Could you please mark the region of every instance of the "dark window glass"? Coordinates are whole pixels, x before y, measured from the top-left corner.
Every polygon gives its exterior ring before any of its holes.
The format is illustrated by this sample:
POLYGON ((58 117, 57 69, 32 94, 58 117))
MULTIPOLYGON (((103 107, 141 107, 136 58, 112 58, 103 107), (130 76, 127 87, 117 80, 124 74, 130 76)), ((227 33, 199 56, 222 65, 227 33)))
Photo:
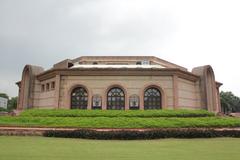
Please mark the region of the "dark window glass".
POLYGON ((50 87, 49 83, 47 83, 46 86, 46 90, 49 91, 50 87))
POLYGON ((142 64, 141 61, 137 61, 136 64, 137 65, 141 65, 142 64))
POLYGON ((79 87, 77 88, 76 88, 72 91, 71 96, 71 108, 74 109, 87 109, 88 101, 88 94, 86 90, 87 89, 81 88, 83 87, 79 87))
POLYGON ((144 109, 160 109, 162 108, 161 103, 161 93, 158 89, 154 88, 150 88, 146 90, 144 94, 144 109))
POLYGON ((109 109, 124 110, 125 108, 125 96, 124 91, 120 88, 117 87, 110 89, 107 94, 107 109, 109 109))
POLYGON ((55 82, 52 82, 51 85, 51 89, 55 89, 55 82))
POLYGON ((45 86, 46 85, 42 84, 41 89, 42 93, 43 92, 45 91, 45 86))

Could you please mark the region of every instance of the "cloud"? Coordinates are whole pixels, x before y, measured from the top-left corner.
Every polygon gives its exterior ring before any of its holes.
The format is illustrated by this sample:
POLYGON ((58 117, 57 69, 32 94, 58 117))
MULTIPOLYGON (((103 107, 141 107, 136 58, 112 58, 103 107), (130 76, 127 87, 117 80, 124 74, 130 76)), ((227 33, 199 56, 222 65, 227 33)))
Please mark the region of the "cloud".
POLYGON ((187 67, 191 70, 192 67, 207 64, 212 64, 215 70, 217 79, 224 83, 224 89, 233 91, 240 96, 238 81, 240 75, 229 71, 236 67, 233 63, 234 61, 238 65, 236 56, 240 50, 238 46, 240 37, 238 16, 240 13, 237 2, 230 1, 226 4, 222 1, 203 1, 199 2, 187 1, 179 1, 173 0, 169 1, 149 0, 45 0, 38 1, 32 0, 2 0, 0 3, 0 56, 4 59, 0 64, 0 75, 7 75, 1 78, 0 91, 6 92, 11 96, 17 95, 17 88, 14 83, 20 79, 22 70, 25 64, 29 64, 40 65, 47 69, 57 62, 67 58, 75 58, 84 55, 153 55, 187 67))

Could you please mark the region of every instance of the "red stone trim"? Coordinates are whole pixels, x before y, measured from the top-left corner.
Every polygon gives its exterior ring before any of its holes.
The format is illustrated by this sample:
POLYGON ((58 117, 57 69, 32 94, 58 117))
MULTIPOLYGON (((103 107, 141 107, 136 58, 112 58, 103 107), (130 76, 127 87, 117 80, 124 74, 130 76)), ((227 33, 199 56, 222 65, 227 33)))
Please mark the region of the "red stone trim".
POLYGON ((178 87, 178 77, 179 76, 175 75, 173 77, 173 103, 174 109, 178 109, 179 108, 178 99, 179 97, 178 90, 179 92, 178 87))
POLYGON ((61 86, 60 88, 61 84, 61 76, 60 75, 56 75, 55 84, 55 107, 57 108, 61 107, 59 105, 60 94, 60 92, 61 86))

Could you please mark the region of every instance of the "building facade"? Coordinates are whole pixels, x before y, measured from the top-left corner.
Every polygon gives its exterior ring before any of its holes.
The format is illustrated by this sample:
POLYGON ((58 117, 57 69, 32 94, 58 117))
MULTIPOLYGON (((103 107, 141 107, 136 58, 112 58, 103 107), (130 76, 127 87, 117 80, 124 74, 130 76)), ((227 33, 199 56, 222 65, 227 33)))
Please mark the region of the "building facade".
POLYGON ((8 101, 8 99, 6 98, 0 97, 0 108, 3 108, 7 109, 8 101))
POLYGON ((18 110, 30 108, 56 108, 79 109, 117 109, 121 110, 136 109, 144 110, 149 109, 205 109, 214 112, 220 112, 221 106, 220 107, 219 88, 222 83, 216 82, 212 67, 208 65, 194 68, 189 72, 186 68, 161 59, 156 57, 148 56, 84 56, 72 60, 67 59, 53 65, 52 69, 46 70, 38 66, 26 65, 23 71, 21 81, 17 82, 19 89, 18 110))

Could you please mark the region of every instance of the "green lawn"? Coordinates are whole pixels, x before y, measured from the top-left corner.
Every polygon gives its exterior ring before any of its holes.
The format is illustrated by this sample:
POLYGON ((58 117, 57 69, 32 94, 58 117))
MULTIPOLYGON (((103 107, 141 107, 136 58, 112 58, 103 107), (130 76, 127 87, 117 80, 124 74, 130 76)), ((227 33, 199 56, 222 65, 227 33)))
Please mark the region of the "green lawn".
POLYGON ((240 143, 240 139, 228 138, 204 139, 173 139, 130 141, 111 141, 93 140, 71 139, 54 138, 34 137, 12 137, 0 136, 0 159, 3 160, 78 160, 124 160, 175 160, 240 160, 240 154, 239 149, 240 143))
POLYGON ((209 112, 206 110, 188 110, 184 109, 172 110, 165 109, 161 110, 90 110, 70 109, 72 110, 66 109, 27 109, 29 110, 24 110, 21 114, 21 116, 26 117, 116 117, 146 117, 152 118, 155 117, 209 117, 214 116, 214 113, 209 112))
POLYGON ((77 110, 55 109, 30 109, 22 112, 20 116, 14 117, 9 116, 5 116, 0 117, 0 126, 14 126, 37 127, 66 127, 89 128, 168 128, 191 127, 189 128, 198 127, 240 127, 240 118, 224 117, 217 117, 212 113, 205 110, 186 110, 182 109, 176 110, 130 110, 126 111, 116 110, 77 110))
POLYGON ((90 128, 168 128, 191 127, 240 127, 240 118, 232 118, 230 117, 226 118, 214 117, 180 118, 168 118, 164 117, 156 118, 150 118, 128 117, 11 117, 5 116, 7 117, 0 117, 0 126, 17 126, 40 127, 67 127, 90 128))

